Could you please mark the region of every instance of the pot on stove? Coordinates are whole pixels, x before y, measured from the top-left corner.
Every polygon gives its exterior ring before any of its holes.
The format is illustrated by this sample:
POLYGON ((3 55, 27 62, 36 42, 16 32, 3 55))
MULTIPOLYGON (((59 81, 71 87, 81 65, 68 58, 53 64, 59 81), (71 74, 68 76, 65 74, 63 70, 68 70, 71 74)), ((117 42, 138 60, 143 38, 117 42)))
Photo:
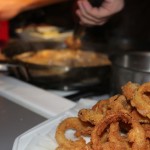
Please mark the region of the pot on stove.
POLYGON ((111 86, 112 94, 121 92, 120 89, 120 87, 130 81, 132 82, 141 84, 145 82, 149 82, 150 80, 150 52, 148 51, 127 51, 129 52, 119 53, 115 54, 111 56, 112 66, 112 73, 111 86))

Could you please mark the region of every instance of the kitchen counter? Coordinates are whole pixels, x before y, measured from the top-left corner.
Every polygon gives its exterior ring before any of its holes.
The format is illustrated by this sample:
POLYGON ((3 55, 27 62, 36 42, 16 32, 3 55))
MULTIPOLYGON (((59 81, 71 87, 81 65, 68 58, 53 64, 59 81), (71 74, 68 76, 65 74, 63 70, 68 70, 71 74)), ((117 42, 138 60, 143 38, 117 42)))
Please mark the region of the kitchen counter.
POLYGON ((14 103, 7 99, 1 96, 0 97, 0 134, 0 148, 4 150, 11 150, 14 142, 15 138, 24 132, 38 124, 46 120, 47 119, 19 105, 14 103))
POLYGON ((5 97, 9 99, 9 100, 18 104, 40 115, 44 117, 48 118, 55 115, 65 111, 74 106, 75 104, 75 103, 67 99, 56 95, 49 92, 45 90, 34 86, 9 76, 3 75, 0 74, 0 95, 5 97))

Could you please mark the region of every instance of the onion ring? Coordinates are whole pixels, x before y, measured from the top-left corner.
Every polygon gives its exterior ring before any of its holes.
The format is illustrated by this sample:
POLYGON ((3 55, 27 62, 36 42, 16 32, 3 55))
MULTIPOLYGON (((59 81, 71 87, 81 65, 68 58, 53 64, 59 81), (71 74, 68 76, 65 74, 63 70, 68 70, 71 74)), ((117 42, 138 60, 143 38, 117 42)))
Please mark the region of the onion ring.
POLYGON ((68 149, 66 148, 70 149, 68 148, 72 149, 76 149, 74 148, 78 149, 82 148, 86 146, 86 141, 81 137, 80 137, 76 140, 74 141, 66 138, 65 133, 68 129, 72 129, 77 131, 81 131, 86 129, 88 128, 85 123, 82 122, 78 119, 80 118, 75 117, 71 117, 69 118, 68 118, 62 121, 57 128, 55 136, 56 140, 59 145, 60 146, 56 149, 61 149, 62 147, 68 149))
POLYGON ((108 110, 109 99, 105 99, 107 100, 101 100, 96 103, 92 108, 92 110, 97 111, 95 112, 99 112, 103 114, 106 114, 107 108, 108 110))
POLYGON ((59 145, 56 150, 150 150, 150 82, 140 85, 132 82, 128 82, 127 84, 122 87, 122 94, 115 95, 105 100, 101 100, 96 103, 92 108, 88 109, 81 109, 78 113, 78 117, 71 117, 66 119, 60 123, 56 131, 56 140, 59 145), (67 129, 71 129, 75 130, 74 136, 76 140, 70 139, 65 136, 67 129), (85 141, 84 136, 90 137, 90 142, 88 143, 85 141))
POLYGON ((136 107, 137 111, 142 115, 149 118, 150 120, 150 82, 146 83, 145 83, 141 85, 135 93, 135 95, 132 100, 131 103, 132 106, 135 107, 136 107))
POLYGON ((122 85, 122 89, 121 87, 123 95, 128 99, 126 100, 132 100, 134 96, 135 92, 136 90, 137 92, 137 88, 138 89, 140 85, 135 83, 129 82, 123 86, 122 85))
POLYGON ((144 129, 146 133, 146 138, 149 138, 150 141, 150 124, 142 124, 142 126, 144 129))
MULTIPOLYGON (((119 122, 114 122, 116 123, 112 123, 110 124, 109 139, 109 146, 112 148, 113 145, 114 148, 113 149, 116 149, 114 150, 119 149, 117 150, 123 149, 127 150, 130 149, 130 146, 127 139, 127 136, 125 136, 121 135, 120 131, 119 122)), ((103 148, 104 150, 104 145, 103 148)))
POLYGON ((132 145, 132 150, 149 150, 147 149, 146 140, 146 134, 144 129, 136 119, 134 116, 134 110, 132 113, 132 129, 129 131, 128 136, 129 142, 130 142, 134 143, 132 145))
POLYGON ((94 125, 98 124, 104 116, 102 115, 104 114, 98 113, 97 112, 92 110, 93 109, 82 109, 78 112, 78 116, 82 121, 87 122, 89 122, 94 125))
MULTIPOLYGON (((95 127, 92 132, 91 137, 92 146, 93 150, 103 150, 103 144, 105 144, 101 142, 101 136, 107 127, 112 123, 120 121, 120 120, 126 123, 131 123, 131 116, 127 114, 121 112, 119 113, 114 113, 107 116, 97 125, 95 127)), ((107 142, 106 144, 108 144, 107 142)))
POLYGON ((108 100, 102 100, 98 102, 91 108, 93 109, 82 109, 78 112, 78 116, 81 120, 85 122, 89 122, 94 125, 98 124, 103 118, 106 114, 107 109, 109 102, 108 100))
POLYGON ((114 111, 115 112, 119 111, 120 112, 121 111, 125 113, 130 113, 132 109, 130 104, 128 102, 125 96, 123 95, 116 95, 114 98, 114 95, 111 99, 110 97, 109 102, 110 102, 109 107, 110 111, 114 111))
POLYGON ((137 120, 139 120, 137 121, 143 124, 150 124, 150 119, 147 117, 145 117, 140 114, 139 113, 137 110, 135 110, 132 112, 132 116, 134 113, 134 118, 137 120))

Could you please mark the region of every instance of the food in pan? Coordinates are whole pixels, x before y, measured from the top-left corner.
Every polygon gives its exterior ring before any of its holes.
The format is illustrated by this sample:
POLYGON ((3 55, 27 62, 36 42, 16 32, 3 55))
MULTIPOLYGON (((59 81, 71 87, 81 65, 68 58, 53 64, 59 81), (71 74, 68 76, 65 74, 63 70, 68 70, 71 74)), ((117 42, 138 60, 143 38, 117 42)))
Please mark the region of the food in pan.
POLYGON ((55 137, 58 144, 57 150, 150 150, 150 90, 150 82, 140 85, 132 82, 128 82, 127 84, 122 87, 122 94, 115 95, 106 100, 101 100, 96 103, 92 108, 88 109, 81 109, 78 113, 78 117, 73 117, 67 118, 61 122, 58 126, 56 130, 55 137), (66 132, 71 129, 75 131, 74 134, 74 139, 67 139, 66 132), (86 140, 87 136, 90 139, 86 140))
POLYGON ((28 52, 20 54, 14 57, 14 58, 23 62, 35 64, 40 65, 59 66, 79 67, 84 67, 97 66, 110 65, 110 61, 107 56, 107 55, 101 53, 97 53, 93 51, 74 50, 68 49, 59 50, 51 49, 44 49, 46 50, 42 50, 35 52, 28 52))
POLYGON ((137 111, 143 116, 150 118, 150 100, 147 94, 150 92, 149 85, 149 83, 146 83, 144 84, 138 88, 138 89, 135 93, 135 95, 132 101, 132 105, 137 108, 137 111))
POLYGON ((67 46, 68 47, 74 50, 80 49, 82 44, 81 39, 80 38, 76 38, 73 36, 69 36, 65 39, 65 43, 67 46))

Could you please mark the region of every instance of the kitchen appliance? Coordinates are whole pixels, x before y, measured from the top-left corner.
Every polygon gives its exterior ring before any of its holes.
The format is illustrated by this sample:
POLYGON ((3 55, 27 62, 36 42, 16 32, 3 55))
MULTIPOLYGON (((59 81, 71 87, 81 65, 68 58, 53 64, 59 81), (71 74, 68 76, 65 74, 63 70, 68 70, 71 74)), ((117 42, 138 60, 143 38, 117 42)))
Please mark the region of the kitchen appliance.
POLYGON ((133 82, 141 84, 145 82, 149 82, 150 80, 150 52, 148 51, 130 51, 122 53, 117 53, 111 56, 112 66, 112 74, 111 87, 112 94, 120 92, 120 87, 130 81, 133 82))

